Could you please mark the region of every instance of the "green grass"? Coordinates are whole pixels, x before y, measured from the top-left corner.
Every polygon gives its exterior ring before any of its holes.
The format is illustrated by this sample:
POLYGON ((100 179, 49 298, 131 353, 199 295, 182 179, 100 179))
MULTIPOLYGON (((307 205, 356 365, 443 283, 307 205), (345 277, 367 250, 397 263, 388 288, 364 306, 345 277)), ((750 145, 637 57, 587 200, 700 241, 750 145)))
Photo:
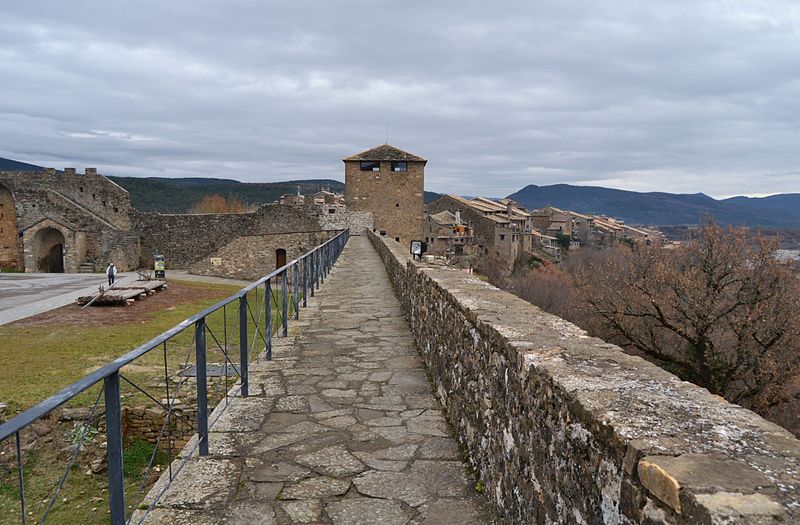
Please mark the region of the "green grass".
MULTIPOLYGON (((29 408, 96 369, 144 343, 194 314, 239 290, 234 285, 192 284, 219 290, 220 295, 214 298, 180 304, 159 312, 148 314, 135 323, 100 326, 79 327, 63 325, 55 326, 0 326, 0 401, 8 404, 7 414, 29 408)), ((217 349, 212 333, 223 346, 227 336, 231 362, 238 363, 238 303, 234 302, 223 311, 219 310, 206 319, 210 331, 207 336, 208 362, 223 363, 223 354, 217 349)), ((135 381, 146 381, 163 376, 163 351, 155 349, 122 370, 123 375, 135 381)), ((173 372, 189 358, 190 363, 194 362, 194 327, 189 327, 167 343, 167 356, 169 371, 173 372)), ((263 331, 263 314, 252 291, 248 297, 253 319, 249 317, 249 346, 252 353, 255 330, 254 318, 259 319, 263 331)), ((86 406, 94 403, 94 394, 85 393, 73 400, 68 406, 86 406)), ((276 328, 278 313, 273 306, 273 334, 276 328)), ((263 348, 263 341, 255 343, 263 348)), ((260 290, 259 302, 264 295, 260 290)))
MULTIPOLYGON (((81 378, 94 369, 113 360, 154 337, 202 309, 237 291, 237 286, 192 283, 191 285, 220 291, 217 297, 175 305, 168 309, 155 313, 146 314, 135 323, 80 327, 63 325, 51 326, 0 326, 0 400, 9 404, 9 412, 28 408, 81 378)), ((176 350, 187 349, 191 344, 193 333, 189 328, 168 344, 170 364, 174 367, 181 363, 186 354, 176 350)), ((152 366, 149 376, 164 362, 160 352, 151 352, 135 362, 134 370, 152 366)), ((214 314, 208 323, 213 329, 222 324, 221 314, 214 314)), ((94 396, 82 395, 76 402, 83 405, 94 401, 94 396)), ((149 375, 134 371, 130 376, 139 378, 149 375)), ((233 318, 228 308, 229 321, 233 318)))
MULTIPOLYGON (((0 400, 9 404, 8 414, 30 407, 101 366, 238 290, 232 286, 193 283, 190 285, 216 289, 220 294, 216 297, 177 304, 158 312, 144 315, 133 323, 102 326, 0 326, 0 400)), ((25 490, 29 512, 29 522, 38 522, 69 460, 62 449, 76 440, 72 423, 64 422, 54 428, 51 442, 39 445, 24 453, 25 490)), ((79 456, 79 461, 72 470, 47 523, 87 525, 108 523, 107 473, 87 474, 88 457, 79 456)), ((0 525, 19 523, 19 499, 13 440, 0 443, 0 525)), ((207 337, 208 362, 223 363, 223 355, 216 347, 212 333, 223 343, 226 335, 233 363, 238 363, 238 303, 234 302, 224 310, 217 311, 206 319, 209 330, 207 337)), ((139 488, 154 446, 133 436, 126 445, 124 453, 126 500, 129 512, 137 507, 139 488)), ((164 350, 156 349, 121 370, 122 374, 143 387, 157 399, 164 398, 163 380, 164 350)), ((194 361, 194 329, 190 327, 166 344, 168 366, 171 376, 188 357, 191 365, 194 361)), ((122 381, 122 405, 134 406, 154 403, 122 381)), ((71 401, 67 406, 91 406, 101 391, 101 385, 96 385, 71 401)), ((248 298, 253 314, 263 324, 263 289, 257 301, 254 292, 248 298)), ((264 347, 260 339, 254 344, 255 324, 249 317, 249 346, 251 356, 264 347)), ((106 436, 101 432, 86 445, 88 450, 96 451, 106 436)), ((167 459, 159 451, 155 463, 163 465, 167 459)), ((273 306, 273 333, 277 328, 277 312, 273 306)), ((148 484, 156 480, 160 472, 151 472, 148 484)))

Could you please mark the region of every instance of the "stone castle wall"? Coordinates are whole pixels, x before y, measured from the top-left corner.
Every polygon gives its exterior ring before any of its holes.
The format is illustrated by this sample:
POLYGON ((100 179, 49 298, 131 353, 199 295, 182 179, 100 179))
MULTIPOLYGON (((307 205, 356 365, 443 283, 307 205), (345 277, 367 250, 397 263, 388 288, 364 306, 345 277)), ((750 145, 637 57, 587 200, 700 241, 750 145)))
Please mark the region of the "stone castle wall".
POLYGON ((260 206, 256 212, 248 213, 214 214, 168 214, 137 212, 134 216, 134 223, 142 238, 142 266, 152 267, 152 256, 157 253, 165 256, 168 268, 189 268, 197 261, 215 252, 236 238, 272 234, 320 231, 318 216, 320 211, 309 207, 270 204, 260 206))
POLYGON ((187 269, 192 273, 244 279, 256 279, 275 269, 277 249, 287 250, 287 262, 328 239, 338 231, 348 228, 363 230, 371 227, 371 214, 363 212, 351 213, 345 206, 332 204, 316 205, 291 205, 269 204, 260 206, 255 212, 232 214, 165 214, 137 212, 134 216, 134 227, 142 237, 141 266, 152 268, 154 253, 165 255, 167 268, 187 269))
POLYGON ((292 260, 326 241, 338 232, 334 230, 304 232, 243 236, 236 238, 222 247, 194 262, 189 268, 189 273, 250 280, 256 280, 276 269, 276 251, 281 249, 286 251, 286 263, 292 260))
POLYGON ((131 207, 128 192, 89 167, 83 175, 68 167, 63 173, 50 169, 38 172, 0 172, 0 268, 24 269, 28 271, 59 271, 49 268, 53 254, 62 262, 64 272, 75 272, 79 270, 102 271, 112 260, 122 272, 142 267, 152 268, 154 253, 165 255, 169 268, 195 269, 201 273, 249 278, 263 275, 262 265, 274 260, 274 249, 290 246, 290 252, 310 250, 314 238, 328 238, 322 232, 349 229, 357 234, 372 227, 372 214, 366 211, 352 211, 340 204, 279 205, 275 204, 262 205, 255 212, 236 214, 166 214, 139 212, 131 207), (247 239, 256 243, 253 247, 244 245, 247 239), (225 269, 217 261, 221 256, 225 262, 225 269), (283 241, 279 235, 288 235, 283 241), (271 251, 271 258, 264 255, 271 251))
POLYGON ((387 236, 398 239, 406 245, 411 239, 421 239, 423 230, 424 188, 424 162, 407 162, 407 172, 391 172, 391 162, 386 161, 380 162, 380 172, 360 171, 360 161, 345 161, 345 199, 349 210, 360 212, 369 212, 373 214, 374 228, 387 232, 387 236))
POLYGON ((320 210, 319 219, 319 224, 322 230, 343 230, 349 228, 352 235, 360 235, 364 232, 373 228, 373 216, 371 212, 365 211, 357 211, 349 210, 346 205, 340 204, 324 204, 318 206, 320 210))
POLYGON ((514 296, 456 270, 429 266, 409 259, 402 245, 370 233, 370 238, 383 259, 405 311, 441 403, 503 523, 702 523, 787 523, 800 521, 800 443, 787 431, 738 406, 732 404, 608 343, 587 336, 582 330, 514 296))
POLYGON ((131 234, 130 212, 131 208, 128 192, 90 168, 83 175, 68 167, 63 173, 50 169, 39 172, 0 172, 0 195, 3 201, 3 215, 14 213, 15 219, 14 240, 6 230, 11 228, 10 223, 4 224, 2 238, 4 266, 33 271, 39 270, 51 244, 64 244, 64 271, 75 272, 83 263, 92 263, 95 270, 100 270, 112 259, 122 271, 135 268, 138 263, 138 238, 131 234), (16 256, 12 258, 13 246, 16 246, 16 256))

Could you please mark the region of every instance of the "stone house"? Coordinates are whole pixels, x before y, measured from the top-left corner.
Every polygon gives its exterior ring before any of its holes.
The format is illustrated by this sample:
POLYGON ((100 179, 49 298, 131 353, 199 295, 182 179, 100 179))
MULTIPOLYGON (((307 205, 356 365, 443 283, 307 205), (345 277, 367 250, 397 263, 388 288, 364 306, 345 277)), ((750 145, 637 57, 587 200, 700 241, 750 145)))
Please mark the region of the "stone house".
POLYGON ((381 234, 407 245, 412 240, 423 238, 424 180, 424 171, 427 160, 388 144, 384 144, 344 158, 345 170, 345 199, 348 209, 357 212, 370 212, 373 218, 373 228, 381 234))
POLYGON ((424 224, 424 239, 428 244, 428 253, 434 255, 470 255, 471 249, 475 247, 472 229, 467 223, 461 220, 460 213, 457 209, 455 214, 448 211, 426 216, 424 224))
POLYGON ((473 228, 473 243, 482 247, 484 256, 502 261, 509 270, 512 266, 521 252, 527 229, 532 217, 523 210, 517 207, 511 202, 504 204, 480 197, 473 199, 468 199, 455 195, 446 195, 428 204, 428 212, 430 216, 446 211, 454 215, 457 211, 461 219, 466 221, 473 228))

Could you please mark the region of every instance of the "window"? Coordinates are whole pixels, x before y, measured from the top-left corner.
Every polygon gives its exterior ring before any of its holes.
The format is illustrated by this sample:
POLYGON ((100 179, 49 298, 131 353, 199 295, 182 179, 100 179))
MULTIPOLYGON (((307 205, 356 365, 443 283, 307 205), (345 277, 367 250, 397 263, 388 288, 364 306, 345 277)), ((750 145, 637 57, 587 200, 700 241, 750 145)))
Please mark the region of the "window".
POLYGON ((400 242, 400 238, 399 237, 395 237, 395 241, 398 242, 400 242))
POLYGON ((499 236, 501 241, 504 240, 505 240, 505 234, 500 234, 500 236, 499 236))
POLYGON ((360 170, 363 171, 374 171, 372 172, 380 171, 380 162, 370 161, 360 161, 360 170))
POLYGON ((403 161, 398 161, 396 162, 392 162, 391 165, 391 170, 394 172, 406 172, 407 170, 407 162, 403 161))
POLYGON ((399 203, 396 203, 396 207, 399 207, 400 206, 399 203))
POLYGON ((336 210, 332 208, 330 209, 329 209, 328 213, 331 214, 335 214, 336 210))

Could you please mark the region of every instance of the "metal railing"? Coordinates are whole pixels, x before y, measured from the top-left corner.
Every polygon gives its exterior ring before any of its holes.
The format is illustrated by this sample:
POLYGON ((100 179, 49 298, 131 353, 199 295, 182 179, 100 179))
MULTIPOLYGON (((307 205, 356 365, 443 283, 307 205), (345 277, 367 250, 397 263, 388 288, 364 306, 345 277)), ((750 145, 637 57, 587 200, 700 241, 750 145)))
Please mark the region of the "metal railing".
MULTIPOLYGON (((66 469, 60 478, 38 523, 44 523, 54 506, 90 430, 95 422, 102 397, 104 402, 108 495, 110 523, 116 525, 127 523, 124 480, 121 385, 126 385, 167 413, 136 498, 141 498, 162 439, 167 439, 169 482, 173 480, 196 450, 202 457, 209 454, 209 430, 216 420, 209 422, 207 362, 209 341, 213 351, 219 350, 223 356, 225 407, 230 394, 247 397, 249 392, 248 367, 254 350, 256 360, 262 352, 267 361, 272 359, 274 335, 287 337, 289 318, 299 319, 300 309, 307 306, 308 296, 314 296, 347 242, 350 230, 344 230, 329 240, 214 305, 199 312, 147 342, 77 381, 51 397, 0 425, 0 446, 11 438, 16 456, 19 508, 22 525, 33 522, 27 507, 25 491, 25 474, 21 433, 56 409, 98 384, 102 385, 82 426, 76 428, 76 442, 66 469), (189 330, 192 336, 181 371, 185 371, 193 353, 196 373, 196 423, 175 412, 175 406, 179 391, 189 378, 184 376, 171 390, 167 344, 189 330), (159 400, 135 381, 121 372, 122 368, 156 350, 162 350, 165 399, 159 400), (182 419, 194 429, 194 445, 183 457, 180 463, 173 467, 173 426, 177 419, 182 419), (232 361, 234 331, 229 329, 228 306, 237 302, 233 318, 238 318, 238 364, 232 361), (238 377, 238 384, 229 390, 228 377, 229 369, 238 377), (213 313, 221 313, 222 324, 208 322, 213 313)), ((166 491, 165 486, 138 522, 142 521, 166 491)))

